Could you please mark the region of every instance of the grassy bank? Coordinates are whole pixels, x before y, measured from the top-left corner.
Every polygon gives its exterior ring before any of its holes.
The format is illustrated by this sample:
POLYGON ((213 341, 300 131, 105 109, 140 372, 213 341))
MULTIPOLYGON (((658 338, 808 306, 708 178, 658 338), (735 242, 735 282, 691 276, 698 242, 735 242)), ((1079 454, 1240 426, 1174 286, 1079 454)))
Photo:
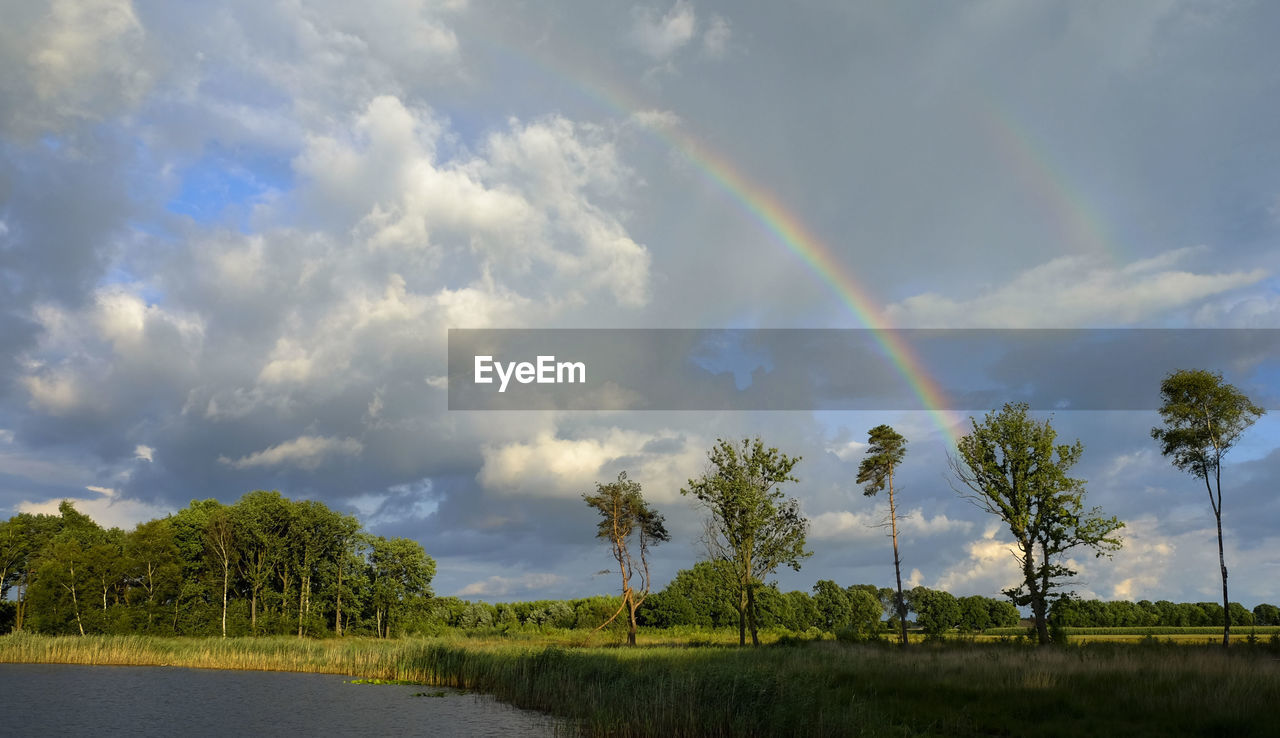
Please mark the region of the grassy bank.
POLYGON ((155 665, 339 673, 368 678, 410 680, 482 691, 514 704, 570 718, 587 733, 605 735, 1087 735, 1121 733, 1132 735, 1268 735, 1274 730, 1274 704, 1280 693, 1280 663, 1267 648, 1239 649, 1227 654, 1213 648, 1099 645, 1043 650, 1000 644, 948 645, 907 650, 826 642, 755 649, 708 647, 577 648, 544 644, 435 640, 186 639, 130 637, 43 637, 26 635, 0 637, 0 662, 155 665))

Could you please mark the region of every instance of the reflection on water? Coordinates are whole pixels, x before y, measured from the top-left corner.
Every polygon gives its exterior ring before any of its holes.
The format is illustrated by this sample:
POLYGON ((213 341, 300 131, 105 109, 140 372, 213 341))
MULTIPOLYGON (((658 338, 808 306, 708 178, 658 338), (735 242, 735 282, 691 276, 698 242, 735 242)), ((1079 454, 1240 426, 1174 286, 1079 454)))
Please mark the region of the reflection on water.
POLYGON ((65 735, 227 736, 232 735, 323 735, 552 736, 554 723, 540 713, 515 709, 488 697, 423 686, 349 684, 350 677, 335 675, 206 670, 165 667, 136 667, 0 664, 0 695, 4 695, 0 719, 0 735, 32 736, 65 735))

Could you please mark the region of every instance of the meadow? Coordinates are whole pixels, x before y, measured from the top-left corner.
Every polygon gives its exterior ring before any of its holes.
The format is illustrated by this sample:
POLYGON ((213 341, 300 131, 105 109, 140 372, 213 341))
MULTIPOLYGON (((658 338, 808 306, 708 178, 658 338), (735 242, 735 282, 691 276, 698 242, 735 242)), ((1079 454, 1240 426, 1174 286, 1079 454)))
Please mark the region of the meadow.
POLYGON ((952 735, 1274 735, 1275 702, 1280 696, 1280 648, 1265 640, 1230 649, 1170 644, 1155 638, 1139 644, 1088 643, 1041 649, 993 635, 990 642, 955 641, 914 645, 906 651, 884 643, 852 644, 829 640, 803 640, 775 634, 764 647, 743 649, 724 644, 735 634, 642 633, 639 648, 622 648, 612 636, 566 631, 539 635, 466 637, 460 635, 426 639, 164 638, 137 636, 41 636, 15 633, 0 638, 0 662, 145 665, 335 673, 368 679, 399 680, 485 692, 520 707, 541 710, 566 719, 564 731, 586 735, 635 736, 670 735, 852 735, 885 736, 952 735))

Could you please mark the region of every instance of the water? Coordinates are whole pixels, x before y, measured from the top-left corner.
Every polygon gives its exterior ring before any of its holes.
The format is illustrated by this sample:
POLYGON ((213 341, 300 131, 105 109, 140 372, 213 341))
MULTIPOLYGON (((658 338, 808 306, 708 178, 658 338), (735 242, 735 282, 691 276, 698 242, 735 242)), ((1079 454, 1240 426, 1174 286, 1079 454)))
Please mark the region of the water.
POLYGON ((349 684, 350 677, 334 675, 208 670, 166 667, 142 667, 0 664, 0 735, 27 736, 69 735, 195 736, 264 735, 375 736, 396 735, 465 736, 552 736, 555 723, 541 713, 517 709, 487 697, 427 686, 349 684))

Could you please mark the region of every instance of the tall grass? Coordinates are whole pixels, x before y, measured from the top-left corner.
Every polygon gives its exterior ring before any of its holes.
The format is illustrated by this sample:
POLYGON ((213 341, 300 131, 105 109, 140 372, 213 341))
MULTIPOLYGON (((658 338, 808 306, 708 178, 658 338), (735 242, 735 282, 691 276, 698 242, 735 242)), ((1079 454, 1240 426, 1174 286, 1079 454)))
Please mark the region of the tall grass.
POLYGON ((1266 648, 1223 650, 1191 647, 1090 645, 1049 650, 998 644, 956 644, 900 650, 886 646, 819 642, 758 648, 648 646, 635 649, 453 639, 407 640, 189 639, 136 637, 48 637, 13 635, 0 637, 0 661, 154 665, 340 673, 369 678, 410 680, 487 692, 511 703, 569 718, 571 729, 593 735, 1045 735, 1274 735, 1276 698, 1280 697, 1280 664, 1266 648))

